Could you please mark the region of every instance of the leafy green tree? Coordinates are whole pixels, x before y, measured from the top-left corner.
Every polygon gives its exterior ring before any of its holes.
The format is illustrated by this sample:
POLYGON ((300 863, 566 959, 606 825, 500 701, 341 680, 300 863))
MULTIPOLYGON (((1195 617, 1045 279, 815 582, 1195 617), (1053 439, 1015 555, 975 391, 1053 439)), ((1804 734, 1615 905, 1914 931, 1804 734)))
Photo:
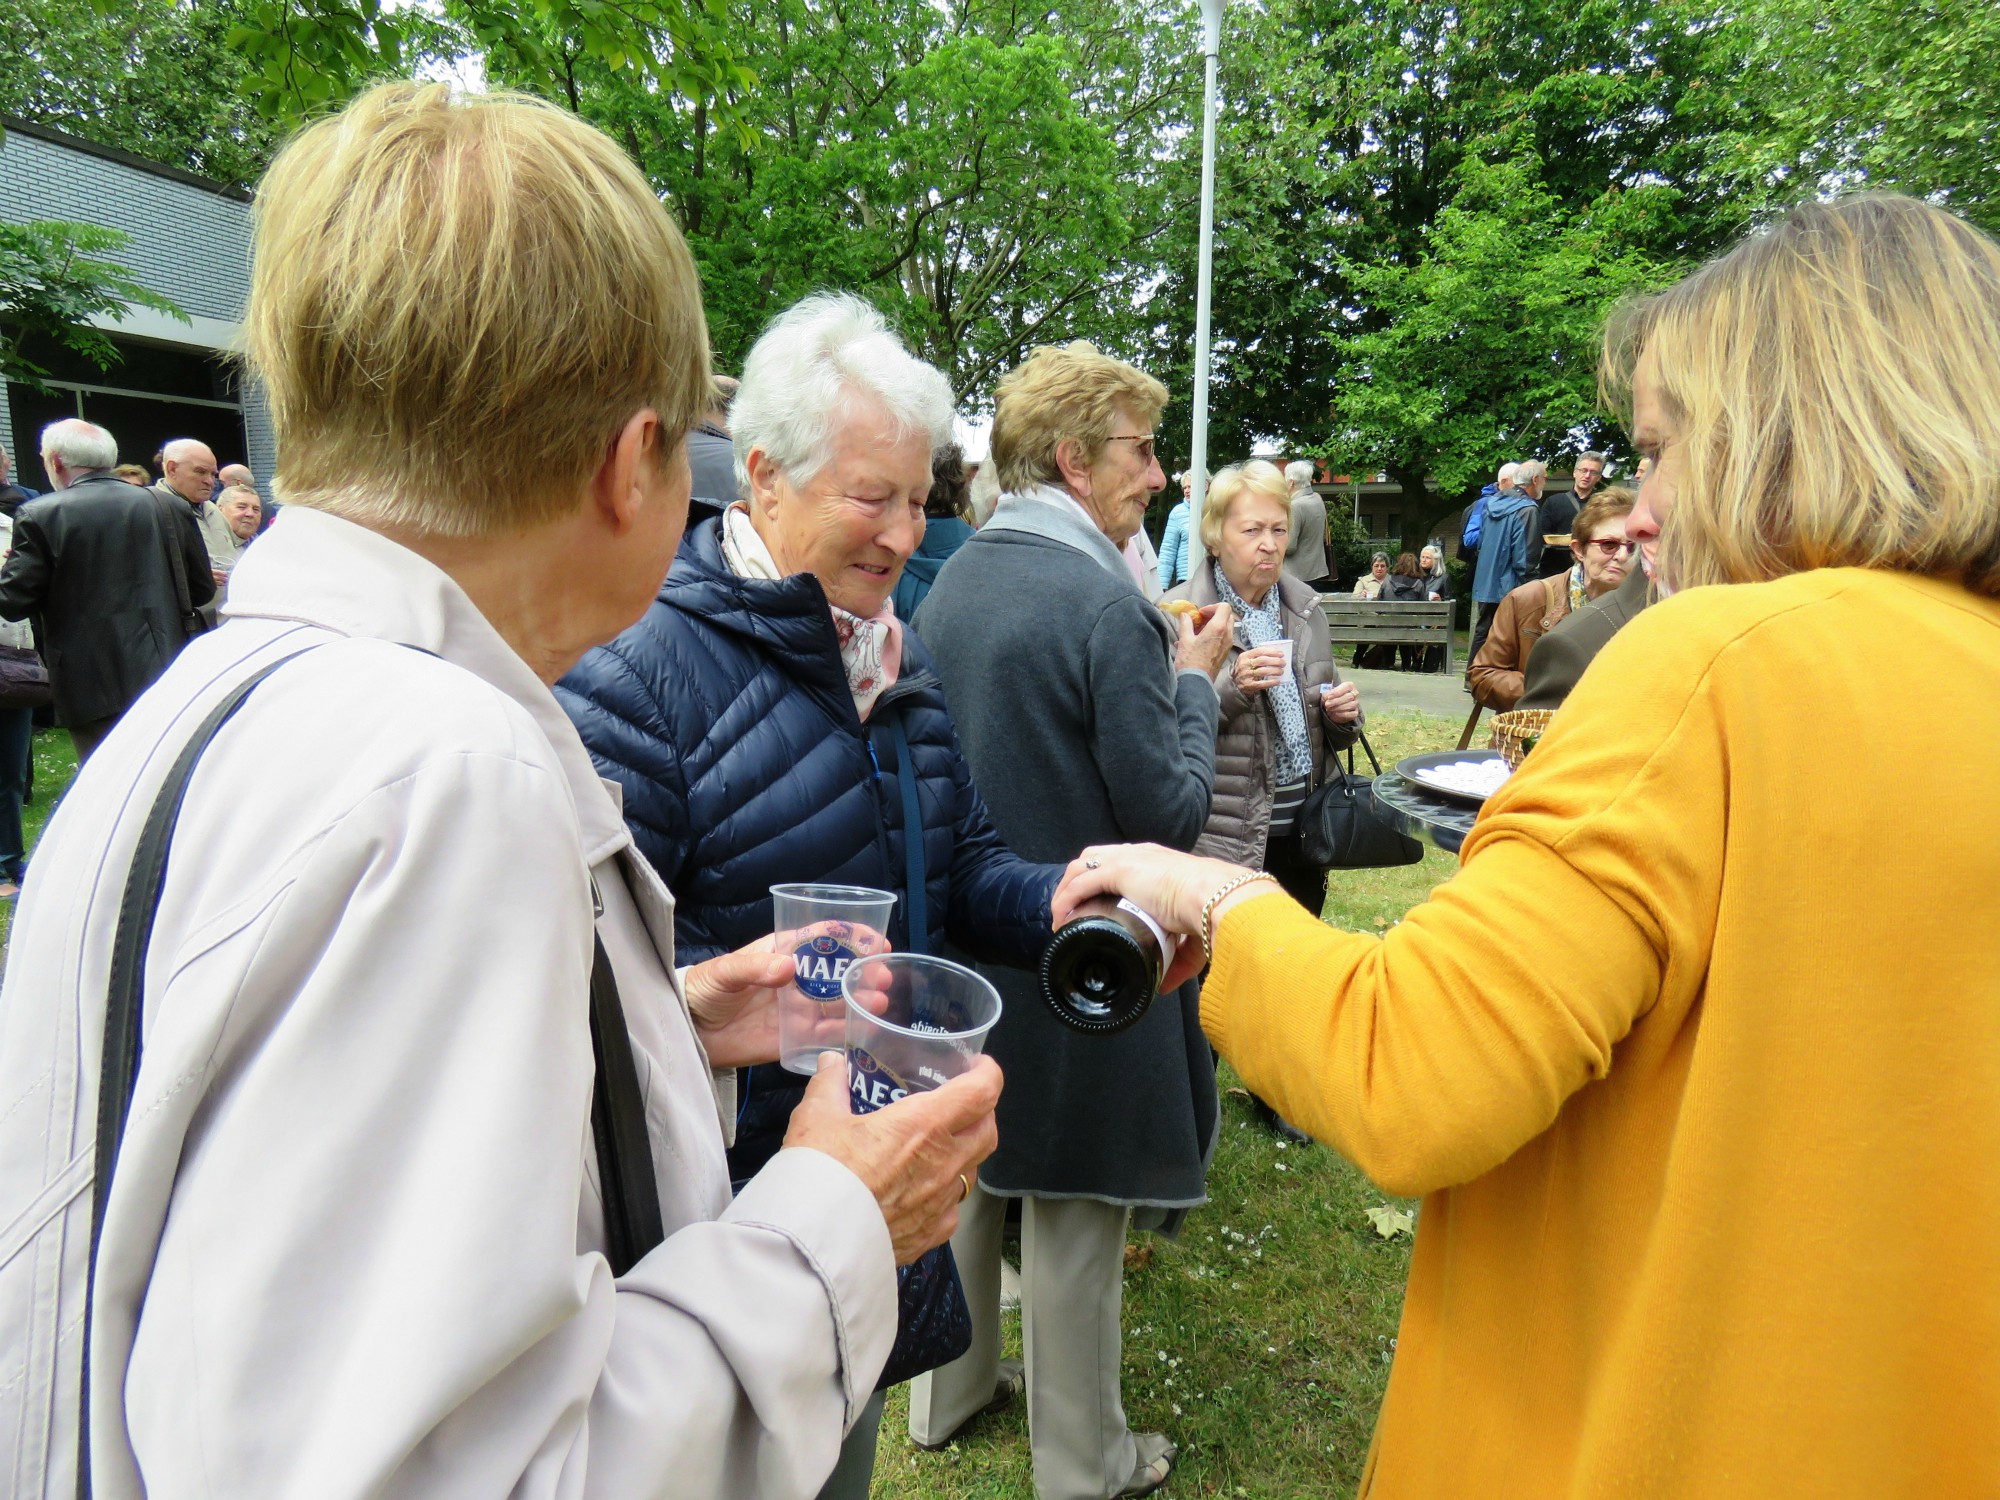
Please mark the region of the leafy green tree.
MULTIPOLYGON (((1749 217, 1727 167, 1726 98, 1742 72, 1736 37, 1707 4, 1653 0, 1275 0, 1265 8, 1232 10, 1219 164, 1215 311, 1216 351, 1210 448, 1218 463, 1260 438, 1402 482, 1413 535, 1469 497, 1470 478, 1516 445, 1554 456, 1593 409, 1586 331, 1614 296, 1673 273, 1726 241, 1749 217)), ((1183 381, 1192 319, 1192 225, 1171 251, 1154 343, 1183 381)))
POLYGON ((800 0, 754 0, 737 8, 730 44, 761 82, 731 95, 726 125, 704 93, 657 88, 587 57, 556 76, 516 58, 488 62, 495 78, 560 98, 574 89, 579 108, 627 144, 680 218, 702 269, 718 359, 732 366, 772 315, 811 289, 852 289, 875 301, 974 404, 1031 344, 1086 335, 1128 346, 1169 203, 1157 165, 1187 121, 1186 68, 1169 66, 1160 40, 1179 20, 1179 8, 1074 0, 1047 14, 982 0, 954 3, 908 0, 852 9, 800 0))
POLYGON ((1676 206, 1672 190, 1645 186, 1605 194, 1578 212, 1567 212, 1542 182, 1541 164, 1531 156, 1493 165, 1470 159, 1458 172, 1459 190, 1424 238, 1422 256, 1411 261, 1342 262, 1341 271, 1374 318, 1343 342, 1327 449, 1340 467, 1388 470, 1410 497, 1431 484, 1440 500, 1429 506, 1406 506, 1412 535, 1479 490, 1500 457, 1556 453, 1583 433, 1598 441, 1607 428, 1597 404, 1595 372, 1602 315, 1618 299, 1673 279, 1680 267, 1643 249, 1663 238, 1658 220, 1676 206))
POLYGON ((208 0, 193 6, 168 0, 128 0, 114 7, 91 0, 0 0, 0 108, 4 113, 203 175, 229 185, 247 187, 260 175, 274 145, 273 131, 245 95, 246 62, 228 38, 242 17, 236 0, 208 0))
POLYGON ((121 232, 83 224, 46 221, 22 224, 0 223, 0 328, 0 378, 41 388, 46 371, 20 352, 28 341, 45 337, 106 369, 120 358, 112 341, 89 321, 96 317, 116 317, 134 305, 186 320, 178 306, 142 286, 126 267, 102 257, 130 243, 121 232))
POLYGON ((2000 7, 1987 0, 1929 0, 1917 6, 1886 0, 1748 0, 1740 20, 1752 70, 1760 82, 1757 111, 1737 142, 1743 172, 1780 196, 1861 186, 1896 190, 1936 199, 1991 233, 2000 233, 2000 7))

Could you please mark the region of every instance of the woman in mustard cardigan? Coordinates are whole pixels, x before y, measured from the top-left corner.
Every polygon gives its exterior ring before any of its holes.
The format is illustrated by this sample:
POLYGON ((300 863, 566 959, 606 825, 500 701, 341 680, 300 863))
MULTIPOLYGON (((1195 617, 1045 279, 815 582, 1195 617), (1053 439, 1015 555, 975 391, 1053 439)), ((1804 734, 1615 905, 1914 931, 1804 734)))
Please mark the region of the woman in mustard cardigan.
POLYGON ((1434 1498, 2000 1495, 2000 655, 2000 248, 1949 214, 1907 198, 1867 196, 1808 206, 1617 321, 1607 342, 1608 388, 1630 397, 1634 442, 1655 461, 1629 525, 1669 597, 1620 631, 1465 842, 1461 872, 1381 939, 1329 930, 1254 872, 1151 848, 1087 849, 1057 892, 1056 920, 1097 891, 1119 890, 1184 935, 1180 975, 1212 956, 1201 1019, 1248 1086, 1397 1194, 1425 1195, 1396 1358, 1361 1493, 1434 1498))

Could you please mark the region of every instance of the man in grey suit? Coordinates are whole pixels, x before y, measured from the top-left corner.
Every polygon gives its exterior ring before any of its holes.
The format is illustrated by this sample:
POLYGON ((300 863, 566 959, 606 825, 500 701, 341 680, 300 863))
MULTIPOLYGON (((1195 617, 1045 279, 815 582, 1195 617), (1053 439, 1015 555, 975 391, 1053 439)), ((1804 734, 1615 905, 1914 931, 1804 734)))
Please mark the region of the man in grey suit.
POLYGON ((1284 476, 1291 490, 1290 513, 1291 534, 1283 566, 1285 572, 1323 593, 1332 588, 1327 544, 1329 528, 1327 508, 1323 499, 1313 486, 1313 464, 1306 460, 1297 460, 1285 465, 1284 476))
MULTIPOLYGON (((1230 613, 1220 608, 1200 633, 1149 603, 1121 554, 1165 480, 1155 455, 1154 426, 1168 395, 1158 381, 1084 344, 1038 349, 999 385, 991 447, 1005 493, 989 522, 944 565, 914 624, 935 659, 971 773, 1004 840, 1023 858, 1060 864, 1091 844, 1150 841, 1188 850, 1206 824, 1213 785, 1219 702, 1213 679, 1230 646, 1230 613)), ((1009 1196, 1022 1200, 1022 1303, 1032 1464, 1040 1500, 1098 1500, 1155 1489, 1171 1470, 1175 1450, 1164 1434, 1132 1432, 1122 1409, 1120 1299, 1127 1227, 1170 1227, 1205 1197, 1205 1170, 1220 1112, 1194 984, 1160 996, 1131 1028, 1109 1036, 1073 1032, 1041 1001, 1033 975, 987 969, 1007 1006, 987 1045, 1008 1075, 998 1114, 1000 1141, 963 1209, 953 1247, 974 1319, 971 1352, 913 1383, 910 1426, 918 1445, 940 1447, 994 1399, 999 1372, 1000 1240, 1009 1196)))
POLYGON ((1638 544, 1640 567, 1631 570, 1623 585, 1574 611, 1537 642, 1525 668, 1523 693, 1515 709, 1558 709, 1578 684, 1585 670, 1617 631, 1665 593, 1655 578, 1661 526, 1671 506, 1671 491, 1660 485, 1647 486, 1641 478, 1638 503, 1626 519, 1626 535, 1638 544))

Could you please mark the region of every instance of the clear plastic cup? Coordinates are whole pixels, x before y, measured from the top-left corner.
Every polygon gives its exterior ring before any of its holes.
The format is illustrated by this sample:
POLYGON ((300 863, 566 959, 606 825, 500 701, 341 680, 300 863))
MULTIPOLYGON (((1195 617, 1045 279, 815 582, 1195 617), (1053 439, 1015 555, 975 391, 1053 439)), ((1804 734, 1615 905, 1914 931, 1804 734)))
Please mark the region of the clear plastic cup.
POLYGON ((842 980, 856 960, 884 953, 890 948, 885 933, 897 897, 892 893, 861 887, 807 883, 772 886, 777 943, 793 953, 795 980, 778 997, 777 1015, 780 1065, 791 1071, 811 1076, 821 1053, 842 1050, 846 1042, 842 980))
POLYGON ((852 964, 843 982, 851 1103, 855 1113, 870 1113, 908 1094, 932 1090, 967 1070, 983 1050, 985 1038, 1001 1015, 1001 999, 996 989, 979 974, 957 963, 930 955, 894 953, 852 964))

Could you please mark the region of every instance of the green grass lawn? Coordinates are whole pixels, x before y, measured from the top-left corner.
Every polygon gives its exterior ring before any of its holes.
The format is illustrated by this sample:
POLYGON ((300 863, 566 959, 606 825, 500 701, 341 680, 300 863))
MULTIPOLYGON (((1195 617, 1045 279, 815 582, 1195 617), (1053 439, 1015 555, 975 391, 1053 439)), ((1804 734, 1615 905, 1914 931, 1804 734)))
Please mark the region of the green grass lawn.
MULTIPOLYGON (((1252 1120, 1246 1095, 1225 1066, 1223 1136, 1209 1177, 1210 1204, 1193 1214, 1179 1242, 1141 1236, 1127 1254, 1124 1390, 1128 1418, 1138 1430, 1166 1431, 1182 1450, 1167 1494, 1277 1499, 1351 1494, 1358 1480, 1390 1365, 1409 1257, 1409 1237, 1381 1238, 1367 1216, 1370 1208, 1412 1206, 1382 1195, 1330 1148, 1284 1146, 1252 1120)), ((1025 1413, 1021 1406, 975 1425, 957 1444, 935 1455, 909 1445, 904 1392, 891 1392, 878 1455, 875 1500, 995 1500, 1033 1495, 1025 1413)), ((1430 849, 1421 865, 1333 875, 1325 919, 1344 929, 1376 933, 1397 921, 1455 869, 1455 859, 1430 849)), ((1370 718, 1370 739, 1382 760, 1455 746, 1459 723, 1417 714, 1384 714, 1370 718)), ((1018 1317, 1005 1320, 1009 1355, 1020 1355, 1018 1317)))
MULTIPOLYGON (((31 856, 58 796, 75 776, 76 762, 74 748, 67 730, 57 728, 36 731, 33 741, 34 771, 32 800, 23 807, 24 846, 31 856)), ((4 944, 11 927, 14 902, 0 902, 0 944, 4 944)))

